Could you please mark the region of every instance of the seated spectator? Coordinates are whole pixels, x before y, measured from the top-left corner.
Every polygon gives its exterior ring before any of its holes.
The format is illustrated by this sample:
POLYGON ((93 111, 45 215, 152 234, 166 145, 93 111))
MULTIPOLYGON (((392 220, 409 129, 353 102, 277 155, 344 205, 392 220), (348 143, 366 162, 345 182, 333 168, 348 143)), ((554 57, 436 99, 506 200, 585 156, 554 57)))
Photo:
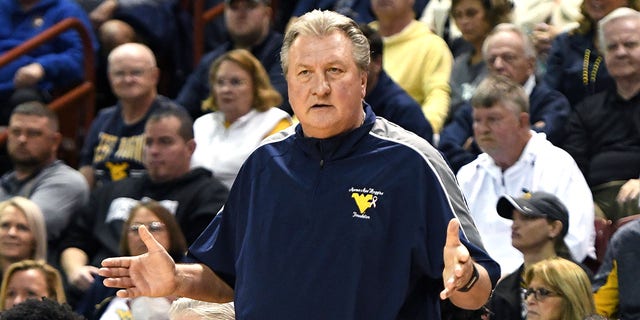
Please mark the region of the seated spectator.
POLYGON ((14 197, 7 200, 0 202, 0 274, 4 274, 12 263, 28 259, 37 260, 42 260, 46 259, 47 253, 47 247, 45 223, 44 218, 40 209, 34 202, 22 197, 14 197))
MULTIPOLYGON (((8 104, 14 94, 21 95, 21 90, 36 91, 32 96, 44 102, 54 89, 63 90, 83 80, 83 49, 80 35, 74 29, 61 34, 52 40, 41 45, 0 68, 0 125, 6 125, 14 105, 8 104)), ((77 18, 83 23, 90 35, 92 41, 93 49, 97 49, 98 45, 93 34, 92 27, 86 14, 74 0, 0 0, 0 55, 10 50, 50 28, 57 23, 67 18, 77 18)))
POLYGON ((630 222, 616 230, 608 244, 606 253, 602 263, 594 279, 594 296, 597 312, 612 319, 638 319, 640 315, 640 301, 638 297, 638 288, 640 288, 640 279, 638 269, 640 258, 638 251, 638 244, 640 240, 640 219, 630 222))
MULTIPOLYGON (((74 299, 92 284, 101 260, 107 257, 116 256, 120 253, 119 246, 123 223, 128 219, 130 209, 140 201, 150 199, 160 202, 172 212, 187 240, 187 244, 191 244, 207 226, 226 201, 228 190, 220 181, 212 177, 211 172, 203 168, 190 169, 191 156, 195 148, 193 137, 193 122, 185 110, 179 108, 157 109, 147 120, 144 133, 145 141, 142 151, 146 173, 140 177, 131 177, 105 185, 93 191, 88 205, 78 212, 67 231, 62 247, 61 264, 71 286, 68 291, 70 299, 74 299)), ((71 304, 75 306, 75 299, 71 304)))
MULTIPOLYGON (((61 276, 57 269, 41 260, 25 260, 11 264, 4 274, 2 280, 2 284, 0 288, 0 311, 8 310, 19 304, 31 299, 37 299, 48 298, 56 301, 59 303, 65 303, 66 299, 61 276)), ((2 312, 2 319, 4 319, 4 312, 2 312)))
POLYGON ((450 91, 449 82, 453 60, 452 54, 443 39, 432 33, 426 25, 416 20, 411 1, 393 1, 389 3, 379 0, 372 0, 371 6, 377 20, 370 23, 371 27, 378 31, 383 38, 384 49, 383 64, 384 69, 392 79, 420 104, 425 116, 429 121, 435 134, 439 133, 444 123, 448 113, 450 98, 450 91), (411 58, 406 57, 411 52, 411 58))
POLYGON ((96 31, 101 47, 97 62, 98 66, 96 74, 97 90, 97 108, 104 108, 115 103, 115 98, 109 87, 106 71, 106 58, 111 51, 118 46, 130 42, 141 42, 151 49, 156 57, 158 65, 163 72, 160 76, 159 90, 164 95, 174 97, 192 68, 193 58, 192 48, 193 44, 191 12, 183 11, 179 0, 76 0, 83 4, 96 31))
POLYGON ((215 303, 196 300, 188 298, 179 298, 173 302, 169 311, 169 320, 234 320, 235 318, 234 302, 224 303, 215 303))
MULTIPOLYGON (((548 140, 557 146, 562 141, 564 124, 570 111, 570 106, 566 98, 560 93, 537 81, 535 75, 536 64, 535 51, 527 35, 518 27, 512 24, 500 24, 494 28, 483 44, 483 56, 486 61, 490 74, 504 76, 522 85, 529 97, 529 116, 531 127, 535 132, 544 132, 548 140)), ((447 158, 453 170, 457 172, 459 168, 475 159, 481 152, 473 136, 473 127, 472 106, 467 103, 460 108, 453 116, 452 120, 443 130, 440 135, 439 148, 447 158)))
MULTIPOLYGON (((546 56, 552 40, 559 32, 571 30, 577 26, 577 20, 581 17, 580 10, 581 0, 518 0, 512 1, 514 8, 514 23, 524 29, 530 34, 538 52, 541 57, 546 56)), ((451 0, 431 0, 427 5, 420 16, 419 20, 428 24, 435 33, 444 38, 450 46, 455 57, 466 49, 460 40, 461 33, 450 17, 451 0)))
POLYGON ((456 25, 461 31, 463 40, 470 44, 470 50, 459 54, 455 59, 449 83, 451 87, 451 99, 449 113, 449 117, 455 113, 462 103, 469 100, 478 84, 487 74, 487 67, 483 58, 483 42, 495 26, 501 23, 510 22, 513 5, 510 0, 452 0, 452 16, 456 25))
MULTIPOLYGON (((177 222, 170 211, 163 207, 160 203, 153 201, 141 202, 130 210, 129 217, 123 226, 120 242, 120 256, 134 256, 143 254, 147 252, 147 248, 138 235, 138 229, 143 226, 150 231, 158 243, 163 246, 175 261, 180 261, 185 254, 187 249, 186 240, 177 222)), ((167 313, 173 298, 169 297, 152 298, 144 297, 133 299, 121 298, 116 296, 117 289, 105 287, 102 281, 95 281, 75 310, 89 319, 114 319, 118 314, 122 319, 126 314, 131 318, 134 307, 138 308, 144 306, 148 307, 143 310, 147 315, 152 313, 158 315, 153 319, 168 319, 167 313)), ((133 317, 134 320, 141 317, 133 317)))
POLYGON ((229 41, 203 56, 201 60, 180 91, 175 101, 186 108, 194 120, 206 113, 202 108, 202 102, 210 96, 209 73, 213 61, 225 53, 235 49, 247 49, 261 62, 269 77, 271 84, 283 97, 282 103, 279 107, 291 114, 292 110, 288 103, 287 85, 282 70, 279 53, 282 44, 283 36, 271 28, 272 9, 269 0, 226 0, 224 6, 224 13, 226 29, 230 37, 229 41))
POLYGON ((615 82, 615 86, 591 97, 576 106, 569 118, 566 128, 566 139, 563 148, 573 156, 591 188, 596 208, 596 214, 614 221, 622 217, 638 213, 638 197, 622 197, 621 187, 628 181, 637 179, 640 175, 640 103, 640 46, 629 46, 640 41, 640 35, 637 31, 640 26, 640 13, 630 8, 618 8, 601 20, 598 27, 600 36, 600 48, 604 48, 604 62, 615 82), (620 204, 617 200, 626 200, 620 204))
POLYGON ((518 0, 514 2, 515 9, 514 13, 515 23, 522 28, 529 34, 536 49, 538 60, 538 74, 543 75, 546 65, 546 61, 552 42, 558 34, 572 30, 578 26, 578 21, 583 17, 580 8, 583 0, 518 0))
MULTIPOLYGON (((556 196, 542 191, 531 193, 525 193, 521 198, 515 198, 507 195, 500 198, 497 204, 497 211, 500 216, 513 221, 511 240, 512 245, 523 254, 524 263, 515 271, 499 281, 488 304, 492 320, 504 320, 525 319, 527 312, 526 304, 523 294, 526 289, 524 285, 523 274, 528 267, 542 260, 558 257, 574 262, 570 252, 564 240, 569 228, 569 213, 566 208, 556 196)), ((583 267, 588 276, 592 274, 588 268, 583 267)))
POLYGON ((590 281, 583 269, 573 262, 560 258, 550 258, 539 262, 533 265, 525 271, 524 278, 526 289, 524 293, 524 298, 527 304, 527 319, 570 320, 582 320, 595 314, 595 310, 590 281))
POLYGON ((145 170, 142 161, 142 148, 144 144, 143 132, 146 121, 151 113, 156 110, 170 108, 181 108, 167 98, 157 94, 157 86, 159 74, 154 54, 147 46, 135 43, 127 43, 116 48, 109 54, 108 63, 108 73, 111 86, 118 99, 118 103, 111 107, 102 109, 94 119, 83 146, 80 156, 80 171, 92 188, 103 183, 120 180, 130 176, 141 176, 145 170))
POLYGON ((282 97, 271 85, 266 72, 259 61, 248 50, 238 49, 228 52, 217 58, 211 66, 209 81, 211 88, 211 95, 204 103, 204 107, 213 111, 198 118, 194 123, 195 150, 192 159, 192 167, 200 166, 211 170, 214 176, 230 189, 240 168, 246 159, 264 138, 293 124, 289 114, 278 108, 273 108, 281 103, 282 97))
POLYGON ((366 94, 364 100, 370 104, 375 114, 399 125, 405 129, 413 132, 430 142, 433 142, 433 130, 421 111, 420 105, 410 96, 396 83, 390 78, 383 68, 383 44, 382 39, 378 33, 368 25, 364 24, 360 24, 360 28, 369 41, 371 56, 368 72, 366 94))
POLYGON ((460 186, 467 200, 471 214, 483 238, 484 245, 491 257, 500 263, 503 276, 512 273, 524 262, 522 253, 509 244, 512 232, 511 228, 512 222, 501 217, 495 208, 499 198, 504 195, 519 197, 526 191, 543 191, 556 195, 569 210, 569 220, 568 233, 565 239, 575 261, 583 261, 588 255, 595 257, 594 241, 595 237, 593 205, 590 201, 591 193, 582 174, 569 154, 547 141, 545 135, 531 130, 528 109, 528 100, 524 89, 519 85, 502 76, 488 76, 480 85, 472 98, 474 138, 484 153, 480 154, 477 159, 461 168, 457 175, 460 186))
POLYGON ((569 101, 572 108, 585 98, 605 90, 613 88, 614 82, 608 72, 602 56, 604 47, 599 47, 596 43, 597 36, 596 32, 598 21, 614 10, 621 7, 629 7, 636 10, 640 10, 640 0, 616 1, 584 0, 581 6, 582 18, 578 20, 579 26, 572 30, 560 34, 553 41, 549 50, 546 69, 544 76, 544 82, 552 88, 561 92, 569 101))
POLYGON ((57 153, 62 139, 59 130, 58 116, 46 106, 39 102, 28 102, 18 106, 12 113, 8 126, 7 148, 14 170, 3 175, 0 179, 0 201, 19 196, 29 198, 41 211, 46 223, 46 233, 48 244, 47 261, 57 267, 59 247, 63 231, 69 224, 72 214, 87 203, 89 196, 89 188, 86 181, 80 173, 57 159, 57 153))
POLYGON ((1 318, 4 320, 85 320, 85 318, 73 312, 70 306, 64 303, 59 303, 54 300, 46 298, 40 299, 30 299, 6 311, 2 312, 1 318))

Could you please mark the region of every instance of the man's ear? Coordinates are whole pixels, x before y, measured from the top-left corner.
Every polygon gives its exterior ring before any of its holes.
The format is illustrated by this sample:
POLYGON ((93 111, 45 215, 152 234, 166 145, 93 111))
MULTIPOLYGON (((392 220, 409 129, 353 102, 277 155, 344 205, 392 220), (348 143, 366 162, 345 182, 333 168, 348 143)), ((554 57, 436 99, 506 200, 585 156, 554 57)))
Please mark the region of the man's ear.
POLYGON ((194 152, 196 147, 196 143, 194 139, 190 139, 190 140, 186 142, 188 150, 189 150, 189 154, 192 155, 194 152))
POLYGON ((63 138, 61 133, 59 132, 54 132, 51 137, 52 143, 51 147, 52 147, 54 153, 56 153, 58 150, 63 138))
POLYGON ((519 118, 519 123, 521 127, 530 127, 530 115, 526 112, 521 112, 519 118))

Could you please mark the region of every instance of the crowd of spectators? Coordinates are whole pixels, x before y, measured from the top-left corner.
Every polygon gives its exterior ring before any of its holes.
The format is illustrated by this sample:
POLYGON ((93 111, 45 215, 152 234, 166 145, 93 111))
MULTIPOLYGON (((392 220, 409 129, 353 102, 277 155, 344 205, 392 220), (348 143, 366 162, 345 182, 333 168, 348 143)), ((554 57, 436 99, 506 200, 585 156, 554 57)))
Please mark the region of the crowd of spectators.
MULTIPOLYGON (((561 312, 574 304, 573 319, 596 315, 626 319, 637 317, 637 304, 632 298, 639 274, 630 255, 640 224, 634 223, 616 232, 600 269, 584 267, 596 259, 594 217, 617 220, 640 212, 640 19, 640 0, 568 0, 562 1, 466 0, 313 1, 223 0, 223 22, 216 24, 225 37, 196 62, 191 57, 192 37, 184 1, 122 0, 89 1, 51 0, 0 0, 0 55, 66 17, 78 17, 91 33, 98 74, 96 115, 83 140, 76 169, 57 158, 62 140, 58 116, 45 106, 57 93, 82 79, 80 39, 72 31, 0 69, 0 125, 6 126, 8 167, 0 176, 0 272, 4 277, 0 294, 2 311, 13 306, 3 300, 11 272, 33 268, 52 275, 65 289, 36 295, 67 304, 90 319, 96 318, 95 304, 111 313, 132 305, 96 281, 100 260, 109 257, 144 253, 130 248, 134 225, 145 224, 155 237, 163 230, 177 231, 189 247, 224 205, 245 160, 265 138, 298 122, 288 99, 292 84, 287 84, 280 53, 285 29, 313 8, 336 11, 355 20, 369 41, 371 58, 364 99, 374 113, 414 133, 438 148, 455 175, 488 254, 500 264, 503 278, 484 311, 492 319, 527 319, 527 313, 553 312, 556 297, 561 312), (140 220, 136 210, 151 203, 167 210, 170 220, 161 212, 140 220)), ((167 297, 163 312, 177 320, 182 312, 222 314, 234 305, 202 304, 196 300, 178 299, 169 312, 169 306, 176 297, 167 297)), ((544 319, 564 319, 559 311, 544 319)), ((143 308, 156 302, 139 300, 143 308)), ((320 82, 319 89, 332 90, 320 82)))

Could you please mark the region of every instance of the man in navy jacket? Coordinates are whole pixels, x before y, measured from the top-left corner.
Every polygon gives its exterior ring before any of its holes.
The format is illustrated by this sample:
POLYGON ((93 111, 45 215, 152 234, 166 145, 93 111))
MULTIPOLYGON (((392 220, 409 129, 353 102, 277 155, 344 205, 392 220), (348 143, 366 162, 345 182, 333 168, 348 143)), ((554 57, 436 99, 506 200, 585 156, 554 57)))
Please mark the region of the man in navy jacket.
MULTIPOLYGON (((512 80, 523 85, 530 98, 530 121, 532 130, 546 133, 548 140, 558 147, 561 143, 563 136, 563 128, 570 111, 569 101, 560 93, 541 83, 537 83, 535 78, 536 62, 535 50, 527 35, 522 32, 517 26, 510 24, 502 24, 495 27, 483 44, 483 55, 490 73, 503 75, 512 80)), ((455 173, 463 166, 474 160, 481 151, 473 139, 473 127, 472 108, 470 104, 466 103, 455 113, 452 120, 441 132, 438 147, 446 157, 455 173)))

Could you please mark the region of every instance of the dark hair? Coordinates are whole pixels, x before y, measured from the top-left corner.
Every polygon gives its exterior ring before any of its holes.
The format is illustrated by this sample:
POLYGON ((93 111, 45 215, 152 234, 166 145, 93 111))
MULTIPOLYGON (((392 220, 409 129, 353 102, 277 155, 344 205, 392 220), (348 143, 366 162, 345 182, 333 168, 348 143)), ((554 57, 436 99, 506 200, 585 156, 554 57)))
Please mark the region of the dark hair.
MULTIPOLYGON (((482 5, 485 10, 485 14, 486 20, 492 28, 501 23, 506 23, 511 22, 512 18, 511 15, 514 7, 513 0, 480 0, 482 5)), ((453 8, 459 4, 463 0, 452 0, 450 13, 453 14, 453 8)))
POLYGON ((148 118, 147 123, 152 122, 156 122, 164 118, 174 117, 178 119, 180 123, 180 127, 178 131, 179 136, 183 138, 186 141, 192 140, 194 137, 193 125, 193 121, 190 115, 181 107, 176 105, 166 108, 161 108, 153 112, 148 118))
POLYGON ((16 305, 12 308, 2 312, 0 315, 0 319, 5 320, 82 320, 86 318, 74 312, 68 304, 64 303, 59 303, 54 300, 46 298, 40 299, 28 299, 23 302, 16 305))
POLYGON ((373 29, 372 27, 367 24, 362 23, 358 25, 362 32, 369 42, 371 59, 372 58, 382 57, 383 53, 383 42, 381 37, 377 30, 373 29))
POLYGON ((46 106, 43 102, 37 101, 28 101, 30 102, 25 102, 18 105, 16 107, 11 114, 12 116, 16 114, 31 116, 44 117, 49 120, 49 126, 52 131, 59 131, 59 121, 58 117, 55 112, 46 106))
POLYGON ((129 217, 123 226, 123 231, 121 236, 120 247, 121 254, 127 256, 132 254, 129 252, 128 231, 135 214, 139 209, 144 208, 154 213, 162 223, 166 226, 169 236, 170 243, 169 248, 165 248, 175 261, 179 261, 184 255, 187 249, 186 240, 182 231, 172 213, 158 202, 150 200, 151 201, 142 201, 137 205, 133 207, 130 211, 129 217))
MULTIPOLYGON (((580 7, 580 12, 581 10, 582 17, 578 19, 578 23, 579 23, 578 27, 573 29, 574 30, 569 31, 570 33, 587 34, 591 32, 596 30, 597 26, 592 19, 588 15, 586 9, 586 4, 584 0, 580 7)), ((623 7, 628 7, 640 12, 640 0, 628 0, 628 5, 623 7)), ((605 50, 602 47, 601 50, 605 50)))

